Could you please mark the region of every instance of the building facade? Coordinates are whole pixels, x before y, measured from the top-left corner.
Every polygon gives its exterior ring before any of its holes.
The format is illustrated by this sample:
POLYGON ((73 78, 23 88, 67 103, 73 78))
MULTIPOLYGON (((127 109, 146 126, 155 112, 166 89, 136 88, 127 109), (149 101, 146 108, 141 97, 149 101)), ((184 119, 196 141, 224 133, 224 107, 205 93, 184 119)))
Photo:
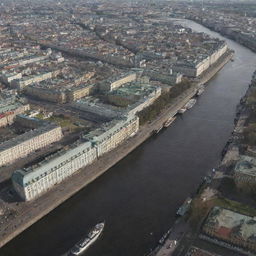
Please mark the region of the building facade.
POLYGON ((173 71, 181 73, 188 77, 192 77, 195 78, 199 76, 204 72, 211 66, 216 62, 218 61, 221 56, 223 56, 227 50, 228 48, 226 43, 225 43, 221 45, 221 46, 208 56, 206 56, 201 60, 194 60, 194 62, 180 63, 175 64, 172 68, 174 70, 173 71))
POLYGON ((91 142, 86 142, 66 151, 57 153, 41 162, 37 166, 15 171, 12 177, 13 185, 15 189, 23 200, 28 201, 37 197, 48 190, 55 185, 61 182, 68 177, 81 168, 93 162, 96 158, 96 149, 91 147, 91 142))
POLYGON ((99 157, 104 154, 110 151, 116 147, 128 138, 136 134, 139 128, 139 119, 136 115, 131 115, 124 119, 118 120, 114 120, 108 124, 108 126, 97 130, 92 132, 92 133, 87 135, 86 138, 90 140, 96 146, 97 150, 97 157, 99 157), (98 135, 95 135, 95 131, 96 133, 98 135))
POLYGON ((10 99, 12 100, 6 100, 8 101, 3 100, 0 103, 0 127, 3 127, 9 125, 13 123, 15 118, 18 114, 21 114, 31 109, 29 104, 24 104, 19 102, 15 102, 15 98, 14 100, 10 99))
POLYGON ((55 185, 62 182, 65 179, 73 174, 80 169, 89 165, 99 157, 113 149, 125 140, 137 133, 139 126, 139 118, 135 116, 130 116, 121 120, 114 120, 103 127, 94 131, 83 137, 81 142, 75 144, 67 150, 59 152, 49 157, 35 166, 20 170, 18 170, 13 173, 12 180, 14 188, 23 200, 28 201, 33 199, 44 193, 55 185))
POLYGON ((137 77, 137 74, 132 72, 124 75, 120 77, 115 79, 113 78, 110 79, 112 80, 108 80, 100 85, 100 90, 103 91, 110 91, 114 90, 127 83, 128 83, 136 81, 137 77))
POLYGON ((91 95, 94 89, 94 85, 83 85, 81 86, 72 88, 66 91, 66 97, 68 102, 72 102, 80 99, 87 96, 91 95))
POLYGON ((151 93, 146 96, 145 96, 139 100, 139 101, 132 105, 128 107, 128 113, 133 115, 141 111, 152 104, 161 96, 162 92, 162 91, 161 87, 155 87, 155 88, 151 93))
POLYGON ((6 141, 0 144, 0 166, 2 166, 11 163, 20 158, 25 157, 36 150, 47 146, 50 144, 59 140, 62 138, 62 132, 61 127, 57 126, 54 124, 50 124, 45 126, 39 127, 38 129, 32 130, 17 137, 8 141, 6 141))
POLYGON ((40 73, 42 74, 26 77, 22 77, 18 79, 17 78, 12 80, 10 83, 11 88, 16 88, 14 89, 22 90, 29 85, 33 83, 38 83, 47 79, 48 79, 52 78, 53 74, 53 72, 46 72, 44 73, 40 73))

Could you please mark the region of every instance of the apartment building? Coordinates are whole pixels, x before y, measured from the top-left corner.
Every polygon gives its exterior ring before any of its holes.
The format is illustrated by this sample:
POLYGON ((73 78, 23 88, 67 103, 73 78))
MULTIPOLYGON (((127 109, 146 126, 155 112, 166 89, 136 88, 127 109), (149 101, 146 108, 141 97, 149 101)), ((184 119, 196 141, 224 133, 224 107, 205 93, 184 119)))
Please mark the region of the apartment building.
POLYGON ((65 179, 70 176, 74 173, 81 168, 86 166, 92 162, 96 159, 96 149, 92 147, 90 142, 85 142, 66 151, 61 151, 53 155, 34 166, 21 170, 15 171, 12 177, 13 185, 15 189, 23 200, 28 201, 34 199, 65 179))
POLYGON ((36 150, 47 146, 52 143, 61 139, 62 137, 62 132, 61 127, 57 126, 54 124, 47 124, 49 125, 42 126, 36 129, 29 131, 10 140, 4 142, 0 144, 0 166, 2 166, 11 163, 20 158, 25 157, 36 150))
POLYGON ((125 74, 119 77, 115 78, 113 78, 109 79, 100 85, 100 90, 103 91, 111 91, 116 89, 125 84, 136 81, 137 77, 137 74, 133 72, 131 73, 125 74))
POLYGON ((80 169, 87 166, 97 159, 97 158, 113 149, 125 140, 137 133, 139 126, 139 118, 135 116, 130 116, 119 120, 115 120, 86 135, 78 142, 72 145, 69 149, 58 152, 35 165, 28 168, 15 171, 12 177, 12 180, 14 188, 23 200, 28 201, 33 199, 39 196, 54 186, 73 174, 80 169))
POLYGON ((217 49, 207 56, 202 56, 202 59, 196 58, 198 59, 193 60, 178 62, 172 67, 173 71, 181 73, 188 77, 192 77, 195 78, 199 76, 204 72, 211 66, 226 52, 228 48, 226 43, 224 43, 217 49))
POLYGON ((13 123, 15 118, 18 114, 21 114, 29 110, 30 109, 30 105, 29 104, 25 104, 20 101, 15 97, 11 97, 8 99, 1 99, 0 97, 0 127, 3 127, 9 125, 13 123))
POLYGON ((91 141, 95 146, 97 150, 97 157, 99 157, 104 154, 110 151, 116 147, 128 138, 136 134, 139 128, 139 119, 137 116, 131 115, 130 116, 119 119, 114 120, 108 123, 107 124, 107 125, 93 131, 84 137, 85 138, 91 141))

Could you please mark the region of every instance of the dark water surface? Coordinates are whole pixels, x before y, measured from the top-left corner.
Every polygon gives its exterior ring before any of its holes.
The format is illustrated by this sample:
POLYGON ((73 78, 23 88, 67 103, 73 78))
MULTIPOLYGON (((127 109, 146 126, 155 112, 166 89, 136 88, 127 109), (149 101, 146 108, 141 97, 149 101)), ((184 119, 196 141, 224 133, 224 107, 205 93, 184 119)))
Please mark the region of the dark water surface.
MULTIPOLYGON (((167 129, 163 131, 157 136, 148 140, 144 144, 91 184, 13 240, 0 250, 0 255, 31 256, 61 255, 71 247, 94 225, 101 220, 106 220, 106 225, 103 235, 85 254, 89 256, 142 256, 156 245, 162 234, 170 228, 174 221, 176 210, 189 194, 195 190, 205 173, 219 164, 221 152, 232 131, 236 106, 248 87, 253 72, 256 67, 256 55, 250 51, 234 42, 226 39, 230 47, 236 51, 235 61, 227 64, 208 84, 206 91, 200 98, 194 108, 185 113, 183 117, 178 119, 167 129)), ((208 33, 216 38, 221 36, 191 21, 181 21, 197 31, 208 33)))

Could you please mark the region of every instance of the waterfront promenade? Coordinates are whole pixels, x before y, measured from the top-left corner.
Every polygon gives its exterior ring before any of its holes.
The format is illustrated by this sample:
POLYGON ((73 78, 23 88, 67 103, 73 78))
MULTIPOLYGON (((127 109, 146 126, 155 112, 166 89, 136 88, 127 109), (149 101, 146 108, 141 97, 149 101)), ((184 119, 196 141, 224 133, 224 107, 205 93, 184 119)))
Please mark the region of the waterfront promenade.
POLYGON ((131 152, 151 136, 154 130, 157 130, 162 127, 163 123, 169 118, 175 115, 179 109, 183 107, 187 102, 192 97, 196 94, 198 86, 203 81, 204 83, 212 78, 231 58, 233 54, 229 53, 208 71, 202 79, 191 88, 186 91, 175 100, 172 105, 165 109, 157 119, 143 126, 136 135, 125 142, 112 151, 104 155, 91 165, 81 170, 68 179, 64 181, 39 198, 31 202, 20 202, 17 204, 16 202, 10 203, 11 206, 17 213, 14 219, 7 221, 1 225, 0 236, 0 247, 1 247, 16 236, 54 209, 92 181, 97 178, 131 152))

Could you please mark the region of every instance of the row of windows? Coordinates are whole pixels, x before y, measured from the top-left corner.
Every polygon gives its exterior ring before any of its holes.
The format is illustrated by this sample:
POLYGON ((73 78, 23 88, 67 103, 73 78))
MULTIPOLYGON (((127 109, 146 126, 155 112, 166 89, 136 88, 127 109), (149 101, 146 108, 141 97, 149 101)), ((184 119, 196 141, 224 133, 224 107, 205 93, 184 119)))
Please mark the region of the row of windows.
POLYGON ((31 182, 28 182, 25 186, 35 183, 40 180, 44 178, 43 177, 47 176, 47 177, 53 173, 58 173, 58 176, 62 176, 62 172, 64 172, 68 170, 76 171, 81 168, 85 166, 89 163, 96 159, 96 150, 93 154, 82 155, 79 157, 74 158, 77 160, 67 161, 63 162, 62 165, 56 166, 50 169, 50 170, 43 173, 39 176, 31 180, 31 182))
MULTIPOLYGON (((65 161, 58 166, 56 166, 45 172, 36 178, 33 179, 25 185, 25 191, 27 194, 28 200, 40 194, 54 185, 61 182, 62 180, 71 175, 76 171, 92 162, 96 159, 96 148, 87 148, 76 155, 65 161)), ((134 123, 114 136, 107 142, 102 145, 104 146, 98 149, 102 149, 103 153, 109 151, 128 137, 136 130, 137 132, 137 124, 134 123)))
POLYGON ((53 142, 56 138, 56 134, 46 134, 44 137, 44 139, 41 139, 38 137, 32 139, 17 145, 9 149, 2 152, 0 152, 0 159, 3 158, 2 162, 6 163, 16 159, 22 157, 35 150, 39 148, 47 145, 53 142))

